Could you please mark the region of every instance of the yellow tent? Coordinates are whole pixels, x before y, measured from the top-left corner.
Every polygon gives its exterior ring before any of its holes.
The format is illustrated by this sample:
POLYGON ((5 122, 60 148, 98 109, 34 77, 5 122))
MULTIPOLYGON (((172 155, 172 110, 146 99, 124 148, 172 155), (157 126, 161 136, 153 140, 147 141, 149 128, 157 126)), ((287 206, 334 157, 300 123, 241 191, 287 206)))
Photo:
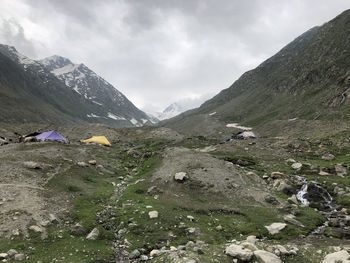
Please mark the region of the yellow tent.
POLYGON ((107 146, 111 146, 111 144, 105 136, 94 136, 90 138, 85 140, 81 140, 81 142, 89 144, 90 143, 95 143, 102 144, 107 146))

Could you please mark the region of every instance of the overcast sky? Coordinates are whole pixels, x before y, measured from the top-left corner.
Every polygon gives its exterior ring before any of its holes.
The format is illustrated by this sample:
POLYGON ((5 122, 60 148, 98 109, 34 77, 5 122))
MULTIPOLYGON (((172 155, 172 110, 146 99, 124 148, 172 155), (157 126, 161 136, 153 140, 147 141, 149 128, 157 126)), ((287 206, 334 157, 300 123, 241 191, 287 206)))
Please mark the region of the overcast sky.
POLYGON ((208 98, 230 85, 244 72, 255 67, 302 33, 314 26, 321 25, 350 7, 349 0, 182 0, 0 0, 0 43, 13 45, 22 53, 34 59, 39 59, 56 54, 69 58, 75 63, 83 63, 110 82, 140 108, 148 111, 161 110, 175 101, 193 99, 196 103, 203 98, 208 98))

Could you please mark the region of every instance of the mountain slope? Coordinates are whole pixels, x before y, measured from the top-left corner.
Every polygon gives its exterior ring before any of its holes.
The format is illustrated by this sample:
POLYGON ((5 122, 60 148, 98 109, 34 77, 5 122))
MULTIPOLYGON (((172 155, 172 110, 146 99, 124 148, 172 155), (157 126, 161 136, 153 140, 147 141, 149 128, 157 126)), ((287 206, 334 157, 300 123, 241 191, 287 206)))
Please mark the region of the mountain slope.
MULTIPOLYGON (((68 124, 86 122, 97 122, 106 124, 113 127, 131 127, 149 123, 146 114, 139 110, 119 92, 115 90, 111 85, 104 81, 102 85, 97 85, 96 81, 102 81, 102 79, 83 65, 73 65, 67 58, 64 62, 66 67, 69 61, 77 71, 84 70, 89 76, 85 83, 85 93, 77 91, 66 85, 72 83, 67 83, 61 75, 57 76, 50 72, 49 66, 28 58, 21 54, 13 47, 5 45, 0 45, 0 84, 1 108, 0 121, 7 122, 40 122, 60 124, 68 124), (100 93, 99 100, 104 102, 106 99, 106 108, 91 99, 93 92, 100 93), (125 103, 119 103, 115 101, 107 100, 105 96, 117 96, 125 103), (123 115, 118 114, 123 110, 123 115)), ((75 75, 72 81, 78 80, 76 86, 80 85, 79 76, 75 75)), ((61 68, 57 60, 57 64, 52 63, 51 67, 61 68)))
POLYGON ((315 119, 350 118, 350 101, 348 97, 350 90, 350 9, 329 22, 320 27, 313 28, 294 40, 275 55, 254 69, 245 73, 227 89, 223 90, 217 95, 203 104, 197 109, 188 112, 163 123, 167 126, 180 128, 184 130, 199 129, 195 122, 211 122, 209 114, 215 112, 215 118, 224 122, 238 122, 249 125, 259 125, 275 119, 285 119, 294 118, 315 119))
MULTIPOLYGON (((152 124, 149 118, 145 113, 138 109, 120 92, 109 83, 95 73, 83 64, 73 64, 69 59, 58 56, 52 56, 39 61, 46 69, 52 73, 69 87, 89 101, 97 105, 101 112, 100 119, 105 117, 113 121, 124 122, 126 126, 129 123, 135 126, 141 126, 145 124, 152 124)), ((89 118, 98 118, 96 113, 91 113, 89 118)))

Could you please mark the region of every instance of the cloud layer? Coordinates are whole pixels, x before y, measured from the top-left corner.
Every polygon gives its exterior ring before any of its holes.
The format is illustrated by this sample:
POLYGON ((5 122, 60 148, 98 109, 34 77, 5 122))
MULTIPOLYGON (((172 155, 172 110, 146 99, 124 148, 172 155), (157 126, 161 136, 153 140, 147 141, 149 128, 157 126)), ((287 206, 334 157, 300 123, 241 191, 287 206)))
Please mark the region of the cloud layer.
POLYGON ((350 7, 349 0, 336 0, 330 5, 328 0, 295 0, 265 1, 253 0, 247 1, 225 0, 214 1, 210 0, 103 0, 56 1, 44 0, 1 0, 0 5, 0 43, 14 45, 19 51, 32 58, 41 58, 55 54, 67 57, 76 63, 84 63, 114 85, 139 107, 144 109, 161 110, 173 102, 193 98, 197 100, 205 94, 214 94, 227 87, 244 72, 255 67, 302 33, 312 27, 326 22, 350 7))

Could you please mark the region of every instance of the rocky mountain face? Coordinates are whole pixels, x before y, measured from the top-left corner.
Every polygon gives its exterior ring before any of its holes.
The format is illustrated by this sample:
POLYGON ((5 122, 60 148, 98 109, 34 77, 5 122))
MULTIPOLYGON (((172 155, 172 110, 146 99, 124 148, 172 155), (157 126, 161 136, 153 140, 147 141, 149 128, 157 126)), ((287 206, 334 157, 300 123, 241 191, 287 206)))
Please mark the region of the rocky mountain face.
POLYGON ((350 92, 350 10, 347 10, 329 22, 320 27, 314 27, 294 40, 275 55, 270 58, 254 69, 245 73, 235 82, 231 86, 203 104, 197 110, 192 110, 165 122, 166 126, 188 130, 200 128, 195 123, 210 123, 212 118, 225 122, 237 122, 254 126, 266 123, 272 120, 295 119, 293 118, 329 120, 335 118, 350 119, 350 102, 349 98, 350 92))
POLYGON ((13 47, 5 45, 0 45, 1 58, 0 63, 2 67, 0 95, 2 93, 5 106, 0 116, 0 121, 34 121, 64 124, 71 123, 92 122, 103 123, 113 127, 130 127, 151 124, 150 118, 143 112, 135 107, 123 94, 118 91, 110 84, 83 64, 73 64, 69 59, 57 56, 55 56, 38 61, 32 60, 21 54, 13 47), (8 73, 11 67, 12 78, 8 73), (23 100, 23 103, 19 103, 18 100, 23 100))

